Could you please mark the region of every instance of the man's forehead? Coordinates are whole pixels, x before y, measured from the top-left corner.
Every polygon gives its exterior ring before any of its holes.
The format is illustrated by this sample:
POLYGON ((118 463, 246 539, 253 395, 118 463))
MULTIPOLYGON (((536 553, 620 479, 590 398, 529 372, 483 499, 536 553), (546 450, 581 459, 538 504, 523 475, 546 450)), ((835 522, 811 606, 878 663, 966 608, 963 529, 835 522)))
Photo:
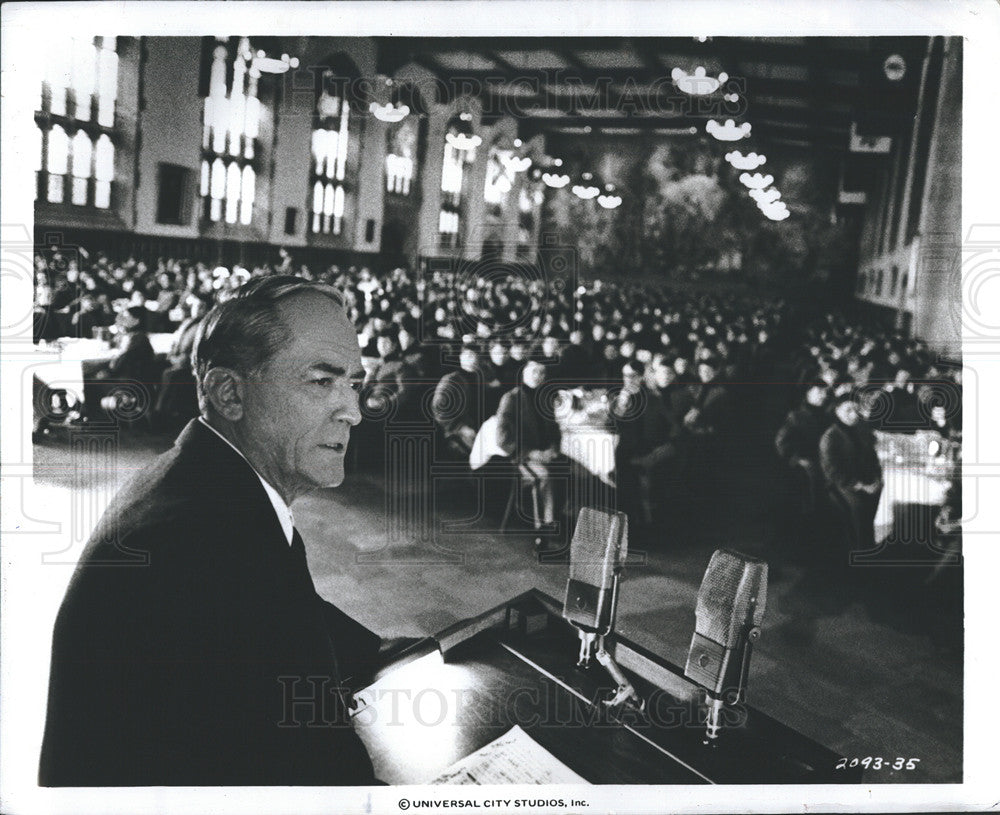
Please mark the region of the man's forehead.
POLYGON ((284 353, 296 357, 317 357, 317 361, 335 362, 343 368, 360 367, 360 350, 357 339, 357 333, 342 307, 329 297, 317 292, 305 292, 287 298, 278 304, 280 315, 290 335, 284 353))

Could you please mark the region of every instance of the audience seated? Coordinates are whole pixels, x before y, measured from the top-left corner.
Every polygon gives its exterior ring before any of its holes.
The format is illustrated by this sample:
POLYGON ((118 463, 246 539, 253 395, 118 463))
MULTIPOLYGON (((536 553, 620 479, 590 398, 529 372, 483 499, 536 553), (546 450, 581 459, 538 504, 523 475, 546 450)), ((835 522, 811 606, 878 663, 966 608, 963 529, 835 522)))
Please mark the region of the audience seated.
MULTIPOLYGON (((85 372, 87 409, 94 410, 93 398, 113 395, 102 383, 129 379, 155 390, 155 414, 165 426, 179 423, 197 411, 189 358, 202 311, 232 296, 246 280, 280 271, 333 284, 342 291, 369 369, 364 401, 395 400, 394 418, 435 423, 450 454, 465 462, 484 420, 496 413, 500 440, 533 480, 548 475, 546 458, 558 450, 560 427, 537 407, 531 394, 546 379, 559 388, 619 392, 610 416, 619 438, 614 479, 635 520, 645 521, 682 475, 694 471, 696 489, 708 495, 718 491, 724 442, 751 421, 762 422, 753 389, 736 388, 735 383, 798 383, 807 396, 801 404, 788 404, 785 388, 775 390, 774 420, 765 439, 789 410, 773 444, 779 456, 814 485, 829 477, 859 539, 867 537, 855 521, 866 518, 877 495, 843 481, 848 454, 866 429, 887 432, 935 431, 955 443, 961 439, 961 367, 934 360, 924 344, 873 324, 830 313, 810 323, 789 322, 790 307, 783 302, 740 296, 686 293, 650 283, 593 281, 576 288, 512 276, 469 281, 464 273, 433 270, 416 277, 401 267, 378 275, 365 268, 308 268, 283 250, 277 263, 224 267, 196 260, 124 257, 49 248, 35 258, 35 338, 39 340, 100 336, 112 339, 119 348, 111 362, 85 372), (861 405, 860 428, 841 420, 829 430, 821 402, 843 404, 851 396, 861 405), (147 332, 175 334, 165 373, 159 373, 147 332), (628 412, 639 403, 646 406, 637 418, 628 412)), ((363 405, 369 431, 378 411, 363 405)), ((874 474, 865 473, 863 484, 875 484, 874 474)))

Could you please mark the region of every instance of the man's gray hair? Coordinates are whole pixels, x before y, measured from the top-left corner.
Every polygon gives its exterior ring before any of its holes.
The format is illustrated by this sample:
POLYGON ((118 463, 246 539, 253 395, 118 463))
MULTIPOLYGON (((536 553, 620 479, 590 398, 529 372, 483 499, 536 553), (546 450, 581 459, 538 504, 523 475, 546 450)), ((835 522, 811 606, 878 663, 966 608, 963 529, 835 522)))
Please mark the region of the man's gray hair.
POLYGON ((279 316, 277 306, 280 301, 292 295, 310 291, 325 295, 343 309, 344 301, 340 292, 332 286, 289 275, 277 275, 253 279, 239 289, 235 297, 215 306, 200 323, 192 353, 192 366, 198 385, 199 406, 205 407, 203 385, 206 374, 214 367, 228 367, 249 378, 259 372, 290 338, 288 329, 279 316))

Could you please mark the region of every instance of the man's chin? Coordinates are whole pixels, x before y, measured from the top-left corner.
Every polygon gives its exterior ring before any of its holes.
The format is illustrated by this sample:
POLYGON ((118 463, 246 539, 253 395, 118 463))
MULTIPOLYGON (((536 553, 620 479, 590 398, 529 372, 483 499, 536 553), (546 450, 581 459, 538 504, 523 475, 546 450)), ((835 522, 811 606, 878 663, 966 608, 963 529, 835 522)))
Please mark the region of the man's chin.
POLYGON ((330 489, 338 487, 343 483, 345 476, 343 461, 340 461, 337 466, 326 472, 322 481, 323 489, 330 489))

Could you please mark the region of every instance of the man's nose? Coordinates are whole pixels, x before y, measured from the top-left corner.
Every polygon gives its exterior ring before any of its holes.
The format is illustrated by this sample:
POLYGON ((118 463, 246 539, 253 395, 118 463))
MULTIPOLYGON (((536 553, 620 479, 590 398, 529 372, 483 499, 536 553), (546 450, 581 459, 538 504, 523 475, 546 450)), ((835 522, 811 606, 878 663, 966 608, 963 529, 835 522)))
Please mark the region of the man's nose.
POLYGON ((360 408, 359 393, 352 388, 347 388, 347 395, 338 399, 334 412, 334 418, 338 420, 347 422, 350 426, 357 426, 360 422, 362 418, 360 408))

